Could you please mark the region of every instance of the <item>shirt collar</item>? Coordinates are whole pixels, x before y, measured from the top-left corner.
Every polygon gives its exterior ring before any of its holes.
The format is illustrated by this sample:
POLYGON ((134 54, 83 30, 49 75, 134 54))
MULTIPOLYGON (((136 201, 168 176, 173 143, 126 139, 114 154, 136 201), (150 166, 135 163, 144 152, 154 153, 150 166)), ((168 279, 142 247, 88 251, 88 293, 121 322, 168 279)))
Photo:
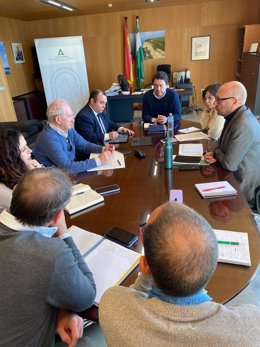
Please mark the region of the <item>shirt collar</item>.
POLYGON ((11 229, 18 231, 33 231, 38 233, 46 237, 47 237, 51 238, 56 232, 57 231, 57 227, 52 227, 36 226, 32 226, 24 225, 21 223, 12 215, 5 209, 0 214, 0 222, 11 229))
POLYGON ((93 112, 96 117, 98 113, 89 105, 89 106, 93 112))
POLYGON ((52 123, 48 122, 48 125, 55 131, 62 136, 66 138, 68 137, 68 131, 65 131, 57 127, 52 123))
POLYGON ((156 98, 159 100, 163 98, 166 94, 166 90, 168 89, 166 89, 164 94, 160 97, 158 97, 155 93, 154 91, 153 94, 155 97, 156 98))

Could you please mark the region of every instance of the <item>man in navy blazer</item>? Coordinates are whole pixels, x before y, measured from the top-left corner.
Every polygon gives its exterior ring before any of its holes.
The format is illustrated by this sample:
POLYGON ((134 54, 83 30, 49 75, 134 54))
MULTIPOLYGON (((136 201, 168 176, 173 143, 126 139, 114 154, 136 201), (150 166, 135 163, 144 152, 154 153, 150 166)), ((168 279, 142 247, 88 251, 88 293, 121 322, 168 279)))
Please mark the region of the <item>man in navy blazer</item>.
POLYGON ((107 102, 107 98, 104 92, 100 90, 93 90, 90 95, 88 103, 80 110, 75 119, 75 129, 82 137, 91 142, 99 144, 103 144, 105 140, 106 141, 112 140, 117 138, 120 133, 127 133, 131 136, 134 136, 134 132, 132 130, 122 127, 110 120, 108 116, 105 111, 106 104, 107 102))

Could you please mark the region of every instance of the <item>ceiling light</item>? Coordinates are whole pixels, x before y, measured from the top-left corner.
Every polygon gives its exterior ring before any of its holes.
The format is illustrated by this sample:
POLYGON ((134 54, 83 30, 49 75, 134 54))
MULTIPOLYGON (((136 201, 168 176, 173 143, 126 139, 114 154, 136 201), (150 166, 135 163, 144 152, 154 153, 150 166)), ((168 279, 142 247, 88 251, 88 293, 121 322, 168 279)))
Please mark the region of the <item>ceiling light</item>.
POLYGON ((58 1, 54 0, 40 0, 41 2, 46 4, 49 5, 54 6, 61 9, 69 11, 73 11, 78 9, 77 8, 70 6, 62 2, 57 0, 58 1))
POLYGON ((146 3, 155 3, 161 1, 159 0, 145 0, 146 3))
POLYGON ((48 0, 47 2, 52 5, 59 7, 61 7, 61 4, 54 1, 48 0))

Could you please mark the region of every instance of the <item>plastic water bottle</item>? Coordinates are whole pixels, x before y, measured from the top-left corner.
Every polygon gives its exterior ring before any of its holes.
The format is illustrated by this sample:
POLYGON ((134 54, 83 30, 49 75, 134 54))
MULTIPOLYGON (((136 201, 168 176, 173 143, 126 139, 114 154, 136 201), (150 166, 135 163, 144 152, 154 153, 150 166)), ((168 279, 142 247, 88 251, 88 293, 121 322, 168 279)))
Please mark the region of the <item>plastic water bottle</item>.
POLYGON ((169 132, 167 132, 167 135, 166 140, 164 144, 164 168, 167 169, 172 169, 173 162, 172 153, 172 145, 171 138, 169 136, 169 132))
POLYGON ((170 113, 167 120, 167 125, 168 135, 171 140, 173 139, 174 135, 174 118, 172 114, 173 113, 170 113))

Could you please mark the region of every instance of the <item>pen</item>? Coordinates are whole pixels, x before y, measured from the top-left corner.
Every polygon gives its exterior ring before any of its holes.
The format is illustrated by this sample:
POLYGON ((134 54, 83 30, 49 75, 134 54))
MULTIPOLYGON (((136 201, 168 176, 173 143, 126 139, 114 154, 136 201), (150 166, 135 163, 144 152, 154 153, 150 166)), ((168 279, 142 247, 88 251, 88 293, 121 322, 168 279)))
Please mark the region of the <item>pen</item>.
POLYGON ((239 242, 230 241, 226 241, 220 240, 222 241, 217 241, 218 244, 235 245, 239 245, 239 242))
POLYGON ((212 190, 222 189, 226 187, 224 186, 218 186, 220 187, 215 187, 204 189, 203 188, 202 192, 214 191, 212 190))
POLYGON ((84 194, 84 190, 83 192, 76 193, 77 196, 83 194, 84 194))
POLYGON ((117 160, 118 163, 121 167, 121 164, 119 160, 117 160))

